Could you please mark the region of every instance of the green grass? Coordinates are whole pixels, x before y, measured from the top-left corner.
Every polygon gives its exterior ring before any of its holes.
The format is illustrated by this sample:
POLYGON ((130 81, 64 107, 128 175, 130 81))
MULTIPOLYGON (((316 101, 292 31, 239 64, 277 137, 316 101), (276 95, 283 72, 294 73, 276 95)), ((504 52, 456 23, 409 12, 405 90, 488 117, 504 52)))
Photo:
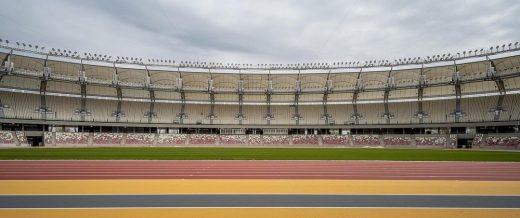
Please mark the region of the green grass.
POLYGON ((30 149, 24 148, 0 149, 0 159, 7 160, 68 160, 80 159, 83 160, 135 160, 139 159, 144 160, 256 160, 394 160, 417 161, 505 161, 520 162, 520 152, 456 150, 405 149, 348 148, 213 148, 182 148, 170 147, 166 148, 150 147, 144 147, 132 148, 126 147, 124 148, 36 148, 30 149))

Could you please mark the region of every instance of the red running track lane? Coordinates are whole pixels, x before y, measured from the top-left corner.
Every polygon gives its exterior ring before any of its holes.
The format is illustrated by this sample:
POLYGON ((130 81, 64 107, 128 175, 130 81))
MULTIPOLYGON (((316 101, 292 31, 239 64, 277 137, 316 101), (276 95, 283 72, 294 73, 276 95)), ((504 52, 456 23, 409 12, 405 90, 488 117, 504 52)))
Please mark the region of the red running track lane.
POLYGON ((500 181, 520 181, 520 163, 466 162, 412 162, 390 161, 154 161, 139 160, 133 161, 122 160, 110 161, 65 161, 0 161, 0 180, 77 179, 366 179, 389 180, 477 180, 500 181))

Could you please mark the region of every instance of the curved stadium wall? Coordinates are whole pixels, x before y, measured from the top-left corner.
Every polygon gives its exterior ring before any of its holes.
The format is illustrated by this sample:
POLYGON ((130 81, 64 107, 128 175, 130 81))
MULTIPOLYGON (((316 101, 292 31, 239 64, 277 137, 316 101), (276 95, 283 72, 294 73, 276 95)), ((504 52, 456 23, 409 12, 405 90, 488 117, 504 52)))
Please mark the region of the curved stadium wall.
MULTIPOLYGON (((345 67, 322 66, 318 68, 286 67, 223 67, 150 65, 106 62, 44 55, 40 53, 17 49, 0 52, 3 65, 0 83, 1 122, 43 125, 45 132, 56 126, 91 126, 142 127, 155 128, 196 129, 243 129, 233 133, 249 133, 253 130, 271 129, 290 130, 284 133, 303 133, 297 129, 306 129, 305 133, 329 134, 332 129, 341 132, 352 129, 404 129, 421 129, 420 134, 427 128, 444 128, 443 134, 460 134, 465 132, 450 132, 454 128, 460 127, 507 126, 517 132, 520 115, 520 57, 516 51, 427 63, 386 66, 367 66, 345 67)), ((416 144, 414 140, 405 140, 404 144, 416 144)), ((374 131, 357 131, 374 135, 374 131)), ((397 144, 392 139, 388 139, 389 144, 397 144)), ((385 144, 384 138, 380 137, 381 144, 385 144)), ((386 131, 376 131, 380 135, 386 131)), ((248 140, 240 138, 241 143, 248 140)))

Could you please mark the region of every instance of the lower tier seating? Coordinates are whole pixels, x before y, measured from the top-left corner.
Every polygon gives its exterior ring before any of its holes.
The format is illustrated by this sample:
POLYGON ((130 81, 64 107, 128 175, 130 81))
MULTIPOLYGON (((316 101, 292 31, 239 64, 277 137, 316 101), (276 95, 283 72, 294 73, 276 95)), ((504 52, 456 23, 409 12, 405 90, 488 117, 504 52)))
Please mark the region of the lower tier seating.
MULTIPOLYGON (((255 146, 270 145, 276 145, 285 146, 294 145, 325 146, 329 145, 352 146, 376 146, 397 147, 401 146, 406 147, 414 146, 439 147, 453 147, 456 143, 456 135, 404 135, 400 136, 390 135, 284 135, 229 135, 207 134, 166 134, 144 133, 88 133, 54 132, 44 132, 44 139, 45 146, 89 145, 91 146, 102 145, 122 146, 123 145, 156 145, 160 146, 177 145, 212 145, 216 146, 235 145, 251 145, 255 146)), ((512 134, 495 134, 491 135, 481 134, 476 134, 473 140, 473 147, 505 147, 509 149, 515 149, 520 147, 520 136, 512 134)), ((0 131, 0 146, 8 147, 6 146, 26 145, 27 141, 24 132, 0 131)))

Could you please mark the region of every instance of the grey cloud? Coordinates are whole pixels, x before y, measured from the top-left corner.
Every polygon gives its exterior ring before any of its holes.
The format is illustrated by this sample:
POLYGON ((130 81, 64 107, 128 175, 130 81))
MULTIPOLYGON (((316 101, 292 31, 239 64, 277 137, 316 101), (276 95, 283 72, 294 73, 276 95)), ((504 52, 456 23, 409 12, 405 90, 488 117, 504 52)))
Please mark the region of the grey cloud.
POLYGON ((25 0, 14 1, 0 0, 5 7, 0 13, 0 25, 3 31, 0 37, 78 50, 129 56, 173 58, 177 60, 198 60, 252 63, 288 63, 293 62, 367 60, 422 56, 485 47, 502 43, 518 41, 520 37, 520 2, 509 0, 486 1, 482 0, 426 1, 399 0, 387 1, 370 0, 366 1, 352 1, 332 0, 328 1, 292 0, 270 1, 253 0, 247 1, 229 0, 211 1, 139 1, 135 0, 49 1, 25 0))

